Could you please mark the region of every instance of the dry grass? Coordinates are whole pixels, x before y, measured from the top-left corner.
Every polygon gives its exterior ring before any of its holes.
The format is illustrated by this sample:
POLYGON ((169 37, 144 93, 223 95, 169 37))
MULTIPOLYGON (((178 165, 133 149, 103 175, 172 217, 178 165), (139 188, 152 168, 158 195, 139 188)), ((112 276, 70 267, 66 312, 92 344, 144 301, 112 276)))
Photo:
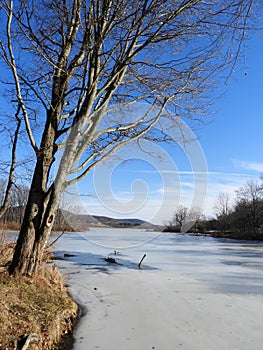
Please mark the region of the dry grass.
POLYGON ((7 266, 13 251, 13 244, 7 243, 3 234, 0 234, 0 334, 0 350, 14 350, 19 349, 19 343, 22 338, 32 332, 37 333, 39 340, 38 345, 30 345, 29 349, 40 350, 58 349, 58 344, 61 340, 62 335, 70 332, 75 318, 77 314, 77 306, 68 295, 62 277, 55 267, 42 269, 38 275, 33 278, 17 276, 18 277, 9 277, 7 270, 7 266))
POLYGON ((5 230, 12 231, 16 231, 20 230, 21 224, 21 223, 13 221, 9 222, 4 222, 6 223, 1 222, 1 217, 0 219, 0 230, 2 230, 7 231, 5 230))

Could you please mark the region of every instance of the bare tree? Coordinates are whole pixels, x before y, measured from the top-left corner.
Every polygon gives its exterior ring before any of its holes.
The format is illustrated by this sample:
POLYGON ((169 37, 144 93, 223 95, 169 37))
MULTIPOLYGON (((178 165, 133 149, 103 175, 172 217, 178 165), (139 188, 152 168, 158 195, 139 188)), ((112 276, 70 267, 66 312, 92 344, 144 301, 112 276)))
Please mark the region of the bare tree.
POLYGON ((179 128, 182 116, 195 119, 207 110, 210 102, 208 98, 207 89, 213 82, 217 72, 227 68, 226 77, 230 74, 239 54, 253 0, 241 0, 228 1, 174 0, 44 0, 36 1, 30 0, 2 0, 1 19, 6 18, 5 34, 0 43, 2 59, 9 68, 13 83, 13 92, 18 100, 24 125, 36 159, 29 197, 22 226, 10 271, 32 275, 37 271, 53 224, 62 193, 68 186, 81 179, 99 163, 127 143, 144 138, 155 141, 166 141, 165 129, 169 121, 169 127, 179 128), (131 108, 135 103, 147 103, 148 108, 131 108), (60 161, 55 172, 54 167, 60 155, 60 161))
POLYGON ((261 226, 263 222, 262 218, 263 214, 263 185, 257 181, 252 179, 247 181, 245 185, 240 187, 237 193, 237 200, 233 214, 231 218, 233 226, 237 228, 244 232, 248 233, 253 236, 257 237, 261 231, 261 226))
POLYGON ((216 202, 214 206, 214 211, 217 217, 229 215, 230 211, 230 197, 228 193, 226 192, 220 192, 217 197, 216 202))
POLYGON ((176 210, 172 219, 170 222, 170 226, 177 226, 177 225, 181 228, 185 223, 187 219, 188 213, 188 209, 186 207, 180 206, 176 209, 176 210))
MULTIPOLYGON (((20 106, 18 106, 15 116, 16 124, 15 130, 10 133, 10 129, 8 129, 10 137, 11 143, 11 157, 10 165, 8 162, 7 167, 7 180, 1 182, 1 190, 0 198, 1 196, 0 205, 0 218, 4 215, 8 207, 10 201, 15 174, 15 170, 17 159, 17 148, 20 128, 21 126, 21 120, 19 116, 20 110, 20 106)), ((0 125, 0 130, 4 130, 8 128, 4 125, 0 125)))
POLYGON ((231 211, 230 204, 230 197, 228 193, 224 192, 220 192, 216 200, 214 207, 214 211, 219 225, 219 229, 223 231, 223 232, 227 230, 229 227, 230 222, 229 221, 229 215, 231 211))
POLYGON ((202 213, 201 209, 197 207, 193 207, 189 209, 183 206, 178 206, 176 210, 172 219, 169 224, 172 229, 172 231, 177 229, 177 228, 182 232, 187 232, 192 229, 195 224, 195 230, 198 230, 198 225, 202 218, 202 213))
POLYGON ((260 201, 262 201, 263 197, 263 187, 262 183, 252 179, 249 179, 245 184, 245 185, 240 187, 237 192, 237 198, 238 200, 242 200, 251 203, 252 201, 252 203, 260 201))
POLYGON ((182 228, 183 231, 186 232, 192 229, 196 231, 199 231, 201 226, 201 222, 204 221, 205 221, 205 217, 203 213, 202 212, 201 208, 197 207, 193 207, 189 209, 187 219, 184 226, 182 228))

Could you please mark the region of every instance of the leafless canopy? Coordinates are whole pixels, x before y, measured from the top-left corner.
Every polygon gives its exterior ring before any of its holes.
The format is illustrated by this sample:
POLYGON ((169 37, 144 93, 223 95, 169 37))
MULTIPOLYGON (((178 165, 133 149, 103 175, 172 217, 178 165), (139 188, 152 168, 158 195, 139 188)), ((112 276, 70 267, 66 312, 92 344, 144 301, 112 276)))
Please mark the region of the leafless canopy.
MULTIPOLYGON (((195 118, 205 112, 209 102, 207 90, 214 78, 217 71, 226 68, 225 77, 230 73, 240 50, 253 0, 215 1, 185 0, 180 1, 146 0, 42 0, 37 2, 32 0, 3 0, 1 10, 1 19, 6 18, 5 34, 1 38, 1 57, 10 68, 14 83, 14 90, 21 109, 29 139, 35 153, 45 152, 44 147, 51 147, 53 157, 59 147, 63 147, 63 135, 67 135, 71 146, 77 140, 77 144, 67 157, 67 167, 76 178, 71 177, 69 184, 85 175, 99 160, 103 159, 123 144, 143 136, 155 139, 162 136, 149 131, 162 118, 171 118, 167 110, 174 112, 172 117, 175 128, 180 124, 179 118, 183 116, 195 118), (44 133, 50 128, 54 131, 54 139, 50 138, 50 144, 44 144, 38 136, 44 133), (147 109, 133 108, 131 113, 131 106, 140 102, 145 102, 152 106, 147 109)), ((6 79, 10 81, 10 75, 6 79)))

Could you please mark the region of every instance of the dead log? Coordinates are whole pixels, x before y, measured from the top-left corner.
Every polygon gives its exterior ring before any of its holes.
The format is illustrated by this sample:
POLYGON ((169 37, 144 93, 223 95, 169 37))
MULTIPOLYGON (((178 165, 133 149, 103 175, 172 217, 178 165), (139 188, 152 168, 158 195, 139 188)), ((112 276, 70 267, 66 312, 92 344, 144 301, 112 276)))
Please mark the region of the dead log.
POLYGON ((67 253, 66 254, 65 252, 64 257, 68 258, 71 257, 76 257, 76 255, 67 253))

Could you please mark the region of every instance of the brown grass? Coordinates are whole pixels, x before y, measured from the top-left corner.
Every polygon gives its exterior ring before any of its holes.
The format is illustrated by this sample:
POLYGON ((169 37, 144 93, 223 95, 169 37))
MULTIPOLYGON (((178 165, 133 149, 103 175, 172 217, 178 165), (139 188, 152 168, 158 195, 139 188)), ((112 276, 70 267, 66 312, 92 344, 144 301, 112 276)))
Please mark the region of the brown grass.
POLYGON ((4 222, 6 223, 0 222, 0 230, 7 231, 16 231, 20 230, 21 224, 17 222, 14 221, 10 222, 4 222))
POLYGON ((65 287, 61 274, 57 271, 56 267, 44 268, 33 278, 17 276, 13 277, 8 276, 7 267, 12 256, 14 244, 7 243, 3 234, 0 234, 0 337, 0 350, 14 350, 19 349, 19 343, 23 337, 33 332, 37 334, 40 339, 38 345, 32 345, 27 349, 42 350, 59 349, 58 344, 61 342, 62 336, 72 330, 72 326, 77 315, 77 306, 69 296, 65 287))

